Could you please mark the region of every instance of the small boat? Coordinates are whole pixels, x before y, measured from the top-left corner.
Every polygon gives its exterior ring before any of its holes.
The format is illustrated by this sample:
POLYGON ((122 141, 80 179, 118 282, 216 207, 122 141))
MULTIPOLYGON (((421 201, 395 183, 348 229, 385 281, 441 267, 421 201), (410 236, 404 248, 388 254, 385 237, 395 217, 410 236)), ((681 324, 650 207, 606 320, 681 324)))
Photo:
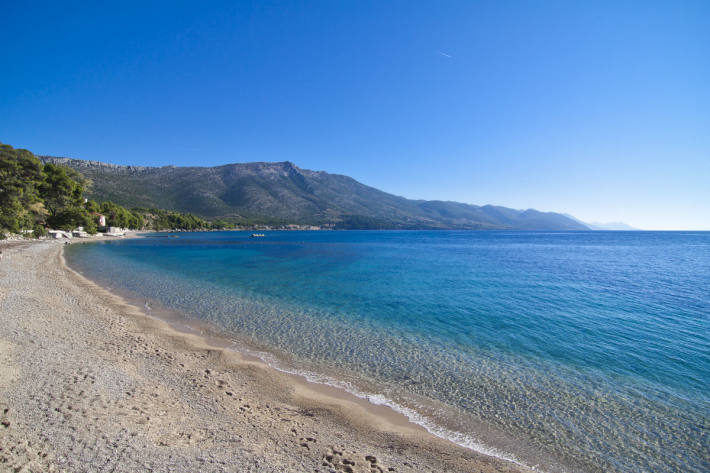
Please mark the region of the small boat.
POLYGON ((261 233, 255 233, 250 235, 251 238, 258 238, 265 237, 265 234, 261 233))

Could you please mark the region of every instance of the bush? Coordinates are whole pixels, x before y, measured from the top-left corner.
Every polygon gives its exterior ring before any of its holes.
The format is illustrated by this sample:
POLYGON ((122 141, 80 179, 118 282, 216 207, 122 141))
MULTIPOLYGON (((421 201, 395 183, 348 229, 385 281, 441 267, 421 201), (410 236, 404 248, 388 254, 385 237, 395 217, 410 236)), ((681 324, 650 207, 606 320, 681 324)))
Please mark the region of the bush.
POLYGON ((89 217, 84 221, 83 225, 84 229, 87 233, 91 235, 95 235, 98 231, 98 227, 96 223, 93 218, 89 217))
POLYGON ((32 235, 35 238, 39 238, 43 237, 47 235, 47 231, 44 226, 40 225, 41 224, 37 224, 31 229, 33 230, 32 235))

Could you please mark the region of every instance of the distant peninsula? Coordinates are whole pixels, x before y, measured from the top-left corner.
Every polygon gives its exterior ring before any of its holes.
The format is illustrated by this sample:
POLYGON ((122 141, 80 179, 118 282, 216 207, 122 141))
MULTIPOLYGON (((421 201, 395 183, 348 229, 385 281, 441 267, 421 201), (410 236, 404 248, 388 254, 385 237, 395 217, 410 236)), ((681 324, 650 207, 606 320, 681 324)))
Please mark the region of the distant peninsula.
POLYGON ((587 224, 588 227, 593 230, 619 231, 637 231, 641 229, 632 227, 625 223, 621 222, 612 222, 604 223, 596 222, 592 222, 587 224))
POLYGON ((128 166, 62 157, 37 156, 44 162, 73 168, 92 182, 88 196, 99 201, 111 201, 128 208, 157 208, 193 214, 208 219, 221 219, 241 224, 258 224, 282 227, 287 225, 339 229, 451 229, 486 230, 590 230, 589 226, 569 216, 552 212, 543 212, 532 209, 520 210, 490 205, 481 206, 449 201, 413 200, 387 193, 361 183, 347 176, 303 169, 290 162, 264 162, 238 163, 212 167, 184 167, 168 166, 158 167, 128 166))

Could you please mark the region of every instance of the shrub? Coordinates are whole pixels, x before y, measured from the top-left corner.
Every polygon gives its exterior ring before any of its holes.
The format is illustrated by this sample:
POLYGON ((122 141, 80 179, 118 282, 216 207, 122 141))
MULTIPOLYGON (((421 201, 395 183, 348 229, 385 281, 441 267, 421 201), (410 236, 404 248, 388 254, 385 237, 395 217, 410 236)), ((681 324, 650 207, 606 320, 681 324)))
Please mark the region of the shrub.
POLYGON ((47 231, 44 226, 37 224, 36 223, 32 229, 33 230, 32 235, 35 238, 39 238, 43 237, 47 235, 47 231))

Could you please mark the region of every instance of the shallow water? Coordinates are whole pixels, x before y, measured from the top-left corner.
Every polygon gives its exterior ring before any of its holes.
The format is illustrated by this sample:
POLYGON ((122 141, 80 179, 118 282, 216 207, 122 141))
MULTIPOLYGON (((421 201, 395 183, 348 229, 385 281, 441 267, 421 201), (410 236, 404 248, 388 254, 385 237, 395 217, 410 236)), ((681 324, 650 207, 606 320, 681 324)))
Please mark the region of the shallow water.
POLYGON ((251 239, 243 232, 190 233, 69 246, 66 251, 67 263, 91 278, 220 326, 241 347, 256 351, 282 369, 300 372, 394 406, 436 433, 465 445, 550 471, 607 471, 710 472, 710 232, 372 232, 267 232, 265 238, 251 239))

